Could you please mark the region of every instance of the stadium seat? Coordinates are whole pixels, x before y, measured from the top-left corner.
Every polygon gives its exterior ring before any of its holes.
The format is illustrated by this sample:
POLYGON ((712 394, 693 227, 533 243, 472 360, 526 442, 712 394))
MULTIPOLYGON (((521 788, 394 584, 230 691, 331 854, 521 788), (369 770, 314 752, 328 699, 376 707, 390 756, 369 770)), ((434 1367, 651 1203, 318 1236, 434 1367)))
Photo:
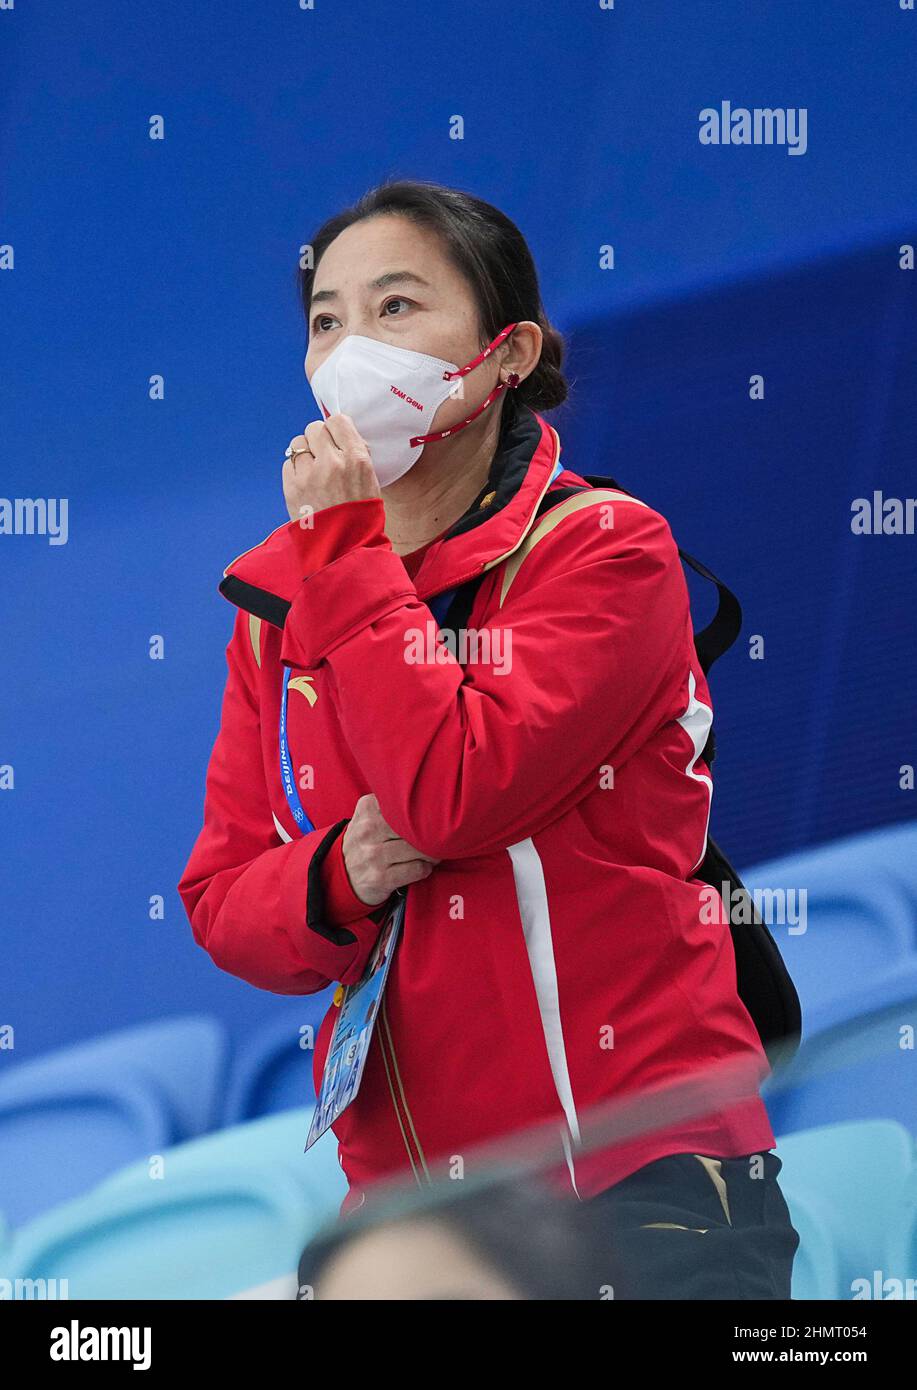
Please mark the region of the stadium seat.
POLYGON ((895 1120, 912 1134, 917 1134, 917 1057, 911 1037, 917 1030, 917 993, 830 1028, 809 1039, 790 1066, 773 1074, 762 1090, 775 1134, 784 1135, 800 1130, 852 1120, 895 1120))
POLYGON ((795 1300, 836 1300, 842 1297, 838 1256, 831 1239, 831 1226, 829 1214, 811 1193, 801 1194, 782 1183, 793 1224, 801 1239, 794 1260, 791 1284, 791 1297, 795 1300))
POLYGON ((901 998, 904 987, 898 977, 907 978, 917 964, 917 824, 880 829, 743 869, 740 873, 748 889, 806 889, 806 931, 794 934, 790 925, 768 922, 798 989, 803 1004, 803 1037, 811 1036, 863 1011, 862 992, 865 987, 881 994, 875 1004, 901 998))
POLYGON ((784 1165, 779 1180, 801 1240, 794 1270, 793 1297, 852 1299, 856 1279, 872 1281, 874 1272, 900 1268, 903 1257, 895 1243, 908 1217, 915 1174, 915 1144, 909 1132, 893 1121, 876 1120, 828 1125, 779 1138, 777 1151, 784 1165), (835 1292, 814 1291, 833 1287, 835 1292))
POLYGON ((904 1297, 912 1301, 917 1299, 917 1165, 915 1165, 903 1191, 904 1216, 891 1234, 886 1264, 882 1267, 886 1278, 897 1280, 903 1292, 899 1293, 897 1289, 883 1289, 883 1297, 895 1298, 904 1297))
POLYGON ((294 1008, 285 1008, 280 1015, 253 1033, 239 1048, 232 1061, 221 1122, 230 1126, 260 1116, 313 1104, 315 1097, 312 1070, 314 1040, 333 997, 333 988, 318 994, 298 997, 294 1008))
MULTIPOLYGON (((307 1153, 303 1152, 313 1109, 309 1106, 264 1117, 194 1139, 160 1155, 164 1180, 218 1171, 227 1166, 261 1172, 278 1172, 291 1179, 318 1210, 336 1210, 346 1193, 347 1185, 337 1157, 337 1144, 333 1135, 327 1133, 307 1153)), ((97 1192, 121 1190, 151 1182, 149 1161, 140 1161, 126 1166, 99 1185, 97 1192)))
POLYGON ((82 1197, 46 1215, 21 1233, 5 1261, 5 1278, 50 1281, 70 1299, 209 1299, 230 1297, 244 1287, 264 1283, 293 1269, 311 1216, 309 1204, 295 1184, 279 1175, 266 1176, 225 1170, 217 1175, 200 1174, 163 1185, 151 1183, 97 1196, 82 1197))
POLYGON ((151 1178, 149 1164, 137 1164, 103 1182, 93 1192, 44 1215, 16 1234, 11 1246, 0 1258, 5 1279, 67 1280, 68 1298, 224 1299, 263 1286, 290 1288, 303 1245, 318 1226, 335 1215, 346 1190, 333 1135, 327 1134, 304 1156, 302 1152, 311 1112, 307 1109, 211 1135, 164 1153, 160 1178, 151 1178))
POLYGON ((5 1219, 12 1228, 90 1188, 118 1167, 209 1129, 214 1122, 225 1069, 227 1039, 222 1025, 208 1017, 186 1016, 123 1030, 14 1066, 0 1081, 0 1171, 3 1175, 1 1204, 5 1219))

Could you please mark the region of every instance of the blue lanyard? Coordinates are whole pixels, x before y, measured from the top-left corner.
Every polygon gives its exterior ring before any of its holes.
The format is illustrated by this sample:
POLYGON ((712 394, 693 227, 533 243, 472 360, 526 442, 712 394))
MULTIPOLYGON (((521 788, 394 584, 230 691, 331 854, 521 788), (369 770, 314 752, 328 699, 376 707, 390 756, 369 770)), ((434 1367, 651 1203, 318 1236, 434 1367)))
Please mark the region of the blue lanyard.
POLYGON ((292 817, 304 836, 316 828, 303 809, 293 774, 287 732, 288 686, 292 668, 286 666, 284 670, 279 729, 280 768, 283 787, 292 817))
MULTIPOLYGON (((304 835, 316 828, 303 808, 293 773, 287 730, 288 686, 292 669, 286 666, 284 670, 279 726, 280 771, 283 788, 293 820, 304 835)), ((456 592, 455 587, 426 600, 427 604, 437 622, 437 626, 441 628, 451 602, 456 592)), ((558 461, 549 482, 554 480, 562 470, 562 466, 558 461)))

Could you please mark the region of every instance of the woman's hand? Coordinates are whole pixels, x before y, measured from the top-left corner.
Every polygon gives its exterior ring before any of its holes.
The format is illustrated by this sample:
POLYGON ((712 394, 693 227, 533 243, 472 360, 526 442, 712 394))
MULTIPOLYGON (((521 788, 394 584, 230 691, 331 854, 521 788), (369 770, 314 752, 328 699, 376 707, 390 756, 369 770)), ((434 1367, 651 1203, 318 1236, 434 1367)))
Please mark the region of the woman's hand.
POLYGON ((308 425, 303 433, 291 441, 283 468, 283 491, 289 514, 292 520, 302 519, 323 509, 343 502, 381 496, 368 447, 348 415, 340 413, 308 425))
POLYGON ((423 854, 397 835, 382 817, 377 798, 370 793, 360 798, 343 836, 342 849, 347 873, 356 896, 368 905, 375 907, 384 902, 396 888, 428 877, 439 861, 423 854))

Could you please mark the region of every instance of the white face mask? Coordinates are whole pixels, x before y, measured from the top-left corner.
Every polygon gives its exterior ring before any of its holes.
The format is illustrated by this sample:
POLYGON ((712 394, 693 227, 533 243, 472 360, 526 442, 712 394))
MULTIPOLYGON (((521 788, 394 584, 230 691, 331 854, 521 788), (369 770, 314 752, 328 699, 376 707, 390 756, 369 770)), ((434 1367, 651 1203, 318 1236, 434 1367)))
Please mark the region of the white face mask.
POLYGON ((380 488, 400 478, 417 462, 425 443, 445 438, 468 425, 505 388, 518 386, 519 376, 513 372, 507 382, 500 382, 483 402, 466 420, 435 434, 427 433, 439 407, 450 396, 460 394, 463 377, 483 360, 516 328, 510 324, 471 362, 462 367, 428 355, 358 335, 348 335, 313 373, 310 385, 323 417, 342 412, 350 416, 367 444, 380 488))

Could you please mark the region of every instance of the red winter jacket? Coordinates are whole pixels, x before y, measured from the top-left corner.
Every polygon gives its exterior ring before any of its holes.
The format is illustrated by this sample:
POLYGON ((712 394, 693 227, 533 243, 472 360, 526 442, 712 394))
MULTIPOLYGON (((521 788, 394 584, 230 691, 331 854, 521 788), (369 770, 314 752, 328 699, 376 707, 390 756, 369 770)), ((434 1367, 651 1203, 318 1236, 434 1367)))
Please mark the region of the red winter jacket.
MULTIPOLYGON (((694 874, 704 856, 713 784, 701 754, 712 719, 708 687, 695 655, 686 583, 669 526, 656 511, 625 494, 594 490, 561 502, 532 525, 544 492, 583 481, 558 465, 558 435, 540 416, 522 407, 502 435, 484 496, 425 551, 413 581, 388 541, 379 498, 341 504, 316 513, 312 530, 289 521, 231 563, 219 588, 237 606, 220 727, 207 772, 204 824, 178 886, 196 939, 219 967, 271 992, 305 994, 360 978, 378 927, 349 884, 339 846, 358 797, 372 791, 386 820, 402 838, 442 863, 408 890, 406 916, 359 1094, 334 1127, 353 1205, 372 1181, 405 1171, 423 1184, 483 1142, 556 1118, 571 1136, 571 1180, 580 1197, 592 1195, 656 1158, 680 1151, 731 1157, 775 1147, 775 1140, 758 1091, 715 1114, 628 1142, 596 1161, 575 1158, 581 1118, 598 1102, 674 1081, 721 1059, 749 1058, 756 1077, 769 1073, 757 1032, 738 994, 729 926, 708 921, 694 874), (433 661, 406 659, 407 642, 435 621, 425 601, 484 571, 467 627, 490 638, 490 648, 433 661), (279 769, 278 724, 284 665, 292 668, 288 700, 289 744, 303 806, 317 829, 302 836, 288 809, 279 769)), ((313 1070, 318 1084, 336 1009, 332 1005, 318 1038, 313 1070)))

